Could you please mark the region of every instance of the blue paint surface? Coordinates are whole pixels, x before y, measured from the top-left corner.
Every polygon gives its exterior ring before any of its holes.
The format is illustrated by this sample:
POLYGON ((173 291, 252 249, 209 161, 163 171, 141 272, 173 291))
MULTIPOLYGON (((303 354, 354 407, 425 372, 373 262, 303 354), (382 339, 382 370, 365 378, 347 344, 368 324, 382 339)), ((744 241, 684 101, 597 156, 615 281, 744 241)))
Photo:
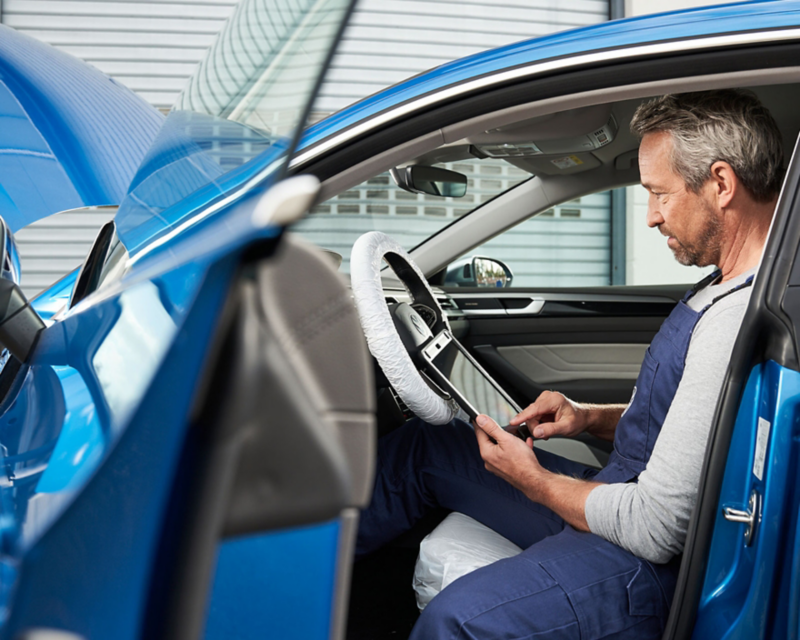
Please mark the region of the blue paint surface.
MULTIPOLYGON (((788 579, 784 572, 792 566, 794 535, 791 523, 797 524, 796 481, 798 476, 797 455, 797 440, 800 435, 800 372, 789 370, 769 361, 754 368, 748 380, 735 425, 726 468, 694 635, 697 639, 773 637, 771 625, 788 619, 788 608, 781 612, 768 605, 779 601, 781 581, 788 579), (722 507, 729 506, 746 511, 751 490, 756 490, 763 499, 761 516, 752 544, 745 547, 743 537, 746 525, 729 522, 722 515, 722 507), (763 475, 760 480, 754 472, 759 419, 770 424, 769 439, 766 450, 763 475)), ((787 588, 797 580, 789 574, 787 588)), ((796 608, 797 603, 788 603, 784 606, 796 608)))
POLYGON ((225 541, 220 547, 217 567, 211 595, 205 636, 206 640, 249 640, 256 636, 279 638, 283 640, 327 640, 330 635, 339 523, 333 522, 320 525, 280 531, 265 535, 245 537, 225 541))
POLYGON ((87 64, 0 24, 0 213, 13 231, 41 218, 63 210, 92 205, 117 204, 121 201, 134 174, 163 121, 163 116, 135 94, 87 64))

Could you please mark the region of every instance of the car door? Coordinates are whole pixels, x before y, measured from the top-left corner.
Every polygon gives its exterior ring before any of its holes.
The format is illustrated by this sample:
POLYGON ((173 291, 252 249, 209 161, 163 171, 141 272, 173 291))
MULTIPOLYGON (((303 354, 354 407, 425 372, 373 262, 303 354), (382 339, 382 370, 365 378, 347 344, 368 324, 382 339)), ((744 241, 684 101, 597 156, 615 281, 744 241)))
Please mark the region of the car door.
POLYGON ((371 471, 372 387, 362 335, 345 288, 325 261, 307 248, 281 242, 285 221, 302 214, 315 192, 315 180, 281 181, 291 148, 352 5, 346 0, 281 2, 243 1, 146 153, 112 203, 121 205, 111 228, 105 229, 77 281, 91 283, 40 332, 31 360, 3 372, 0 435, 4 465, 0 501, 4 525, 0 579, 0 638, 29 638, 63 632, 79 638, 159 638, 235 637, 340 638, 355 507, 364 503, 371 471), (330 348, 306 348, 320 338, 354 358, 346 381, 331 369, 342 361, 330 348), (340 323, 310 313, 323 294, 340 323), (295 286, 306 286, 310 296, 301 300, 292 294, 295 286))

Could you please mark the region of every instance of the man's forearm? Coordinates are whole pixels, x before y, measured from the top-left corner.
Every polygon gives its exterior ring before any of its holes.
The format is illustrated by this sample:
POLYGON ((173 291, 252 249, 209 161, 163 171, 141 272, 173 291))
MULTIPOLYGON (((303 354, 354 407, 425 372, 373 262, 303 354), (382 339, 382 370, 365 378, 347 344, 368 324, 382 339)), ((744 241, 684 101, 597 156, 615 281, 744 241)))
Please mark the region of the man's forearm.
POLYGON ((523 491, 528 498, 547 507, 556 513, 577 530, 589 532, 589 529, 585 514, 585 504, 589 494, 599 483, 593 482, 544 471, 535 477, 523 491))
POLYGON ((622 414, 628 406, 624 404, 610 404, 606 405, 592 404, 587 404, 581 403, 580 407, 588 412, 587 415, 588 427, 585 431, 598 438, 609 441, 613 441, 617 424, 622 414))

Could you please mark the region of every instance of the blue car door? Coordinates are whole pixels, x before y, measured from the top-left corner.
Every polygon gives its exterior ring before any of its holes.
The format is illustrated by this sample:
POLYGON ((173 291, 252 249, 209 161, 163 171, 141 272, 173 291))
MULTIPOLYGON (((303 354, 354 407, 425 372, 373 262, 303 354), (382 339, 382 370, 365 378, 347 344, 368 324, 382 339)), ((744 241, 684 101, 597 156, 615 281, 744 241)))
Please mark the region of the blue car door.
POLYGON ((708 449, 698 503, 689 532, 682 568, 666 638, 796 638, 800 630, 800 529, 798 525, 798 477, 800 386, 800 251, 800 169, 796 147, 765 251, 754 285, 751 300, 735 348, 708 449))
MULTIPOLYGON (((319 182, 307 176, 284 180, 285 168, 352 5, 351 0, 242 0, 163 125, 134 140, 152 142, 135 171, 103 178, 91 163, 56 166, 42 149, 28 155, 68 186, 71 171, 85 170, 83 185, 64 192, 78 204, 119 204, 114 223, 102 231, 75 281, 70 304, 47 322, 26 362, 12 362, 0 374, 0 639, 48 636, 59 631, 87 640, 149 638, 341 638, 357 507, 366 501, 372 470, 374 392, 366 347, 349 294, 326 257, 282 234, 285 223, 309 206, 319 182)), ((43 216, 65 207, 56 203, 36 209, 43 216)))

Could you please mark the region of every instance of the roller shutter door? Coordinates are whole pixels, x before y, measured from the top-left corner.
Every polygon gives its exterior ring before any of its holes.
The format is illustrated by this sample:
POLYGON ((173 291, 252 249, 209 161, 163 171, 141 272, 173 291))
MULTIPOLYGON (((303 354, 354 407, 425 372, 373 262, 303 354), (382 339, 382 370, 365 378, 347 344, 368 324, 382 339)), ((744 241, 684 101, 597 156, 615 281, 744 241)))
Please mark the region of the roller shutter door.
POLYGON ((186 80, 219 31, 236 4, 236 0, 193 1, 189 2, 93 0, 86 1, 64 0, 2 0, 2 22, 91 63, 99 69, 134 90, 156 107, 167 109, 172 105, 186 80))
POLYGON ((320 114, 333 112, 354 101, 422 71, 471 54, 521 40, 606 21, 609 15, 609 0, 443 0, 360 0, 333 61, 331 70, 314 110, 320 114))
MULTIPOLYGON (((236 5, 237 0, 194 1, 190 2, 152 1, 2 0, 2 22, 87 61, 135 91, 153 105, 166 111, 176 99, 184 84, 236 5)), ((80 210, 47 218, 21 231, 18 236, 22 267, 22 286, 27 295, 35 294, 80 264, 85 257, 100 227, 110 216, 102 210, 80 210)))

